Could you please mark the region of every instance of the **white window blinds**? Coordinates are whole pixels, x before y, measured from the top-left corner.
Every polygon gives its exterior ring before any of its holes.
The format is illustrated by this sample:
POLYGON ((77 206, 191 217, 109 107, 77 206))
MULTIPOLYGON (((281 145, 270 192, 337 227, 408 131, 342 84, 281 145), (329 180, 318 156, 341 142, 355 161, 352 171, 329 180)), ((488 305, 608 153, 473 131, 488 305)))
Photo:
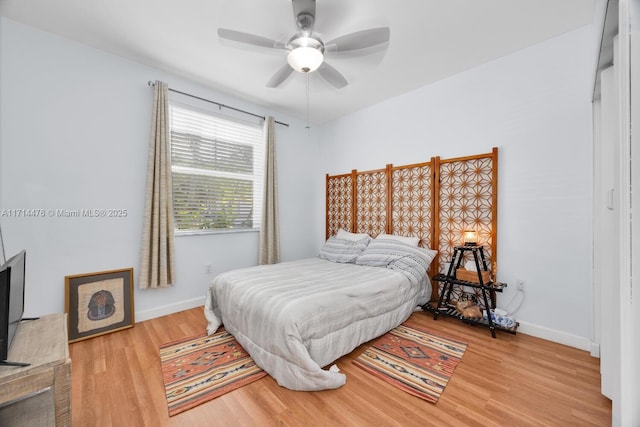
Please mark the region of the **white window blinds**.
POLYGON ((264 144, 263 129, 261 125, 231 120, 173 102, 170 107, 171 125, 171 145, 173 192, 176 231, 221 230, 236 230, 259 229, 261 216, 263 171, 264 167, 264 144))

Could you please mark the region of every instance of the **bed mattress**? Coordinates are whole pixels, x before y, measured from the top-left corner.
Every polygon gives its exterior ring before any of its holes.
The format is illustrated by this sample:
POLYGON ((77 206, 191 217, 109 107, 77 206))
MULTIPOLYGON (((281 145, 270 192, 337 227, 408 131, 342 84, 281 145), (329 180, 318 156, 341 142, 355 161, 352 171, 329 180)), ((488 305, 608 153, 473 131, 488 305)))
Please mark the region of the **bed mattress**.
POLYGON ((418 304, 426 303, 431 290, 428 278, 418 283, 402 271, 345 263, 337 263, 317 258, 235 270, 217 276, 208 291, 205 308, 209 334, 214 333, 222 323, 249 353, 258 365, 271 375, 282 386, 295 390, 318 390, 336 388, 345 383, 345 375, 335 369, 322 369, 361 344, 383 334, 406 320, 418 304))

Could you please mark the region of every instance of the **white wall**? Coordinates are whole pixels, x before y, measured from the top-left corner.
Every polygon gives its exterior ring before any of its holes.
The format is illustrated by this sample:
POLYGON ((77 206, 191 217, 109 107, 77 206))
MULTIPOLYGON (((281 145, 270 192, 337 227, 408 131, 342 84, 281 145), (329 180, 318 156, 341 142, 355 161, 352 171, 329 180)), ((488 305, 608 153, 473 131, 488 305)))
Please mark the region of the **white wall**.
MULTIPOLYGON (((177 89, 261 114, 273 114, 277 119, 292 124, 289 128, 276 125, 280 191, 282 240, 282 259, 289 260, 315 255, 318 249, 312 222, 316 202, 312 176, 307 167, 319 154, 314 134, 309 135, 300 121, 204 88, 164 72, 1 18, 0 26, 0 146, 2 151, 0 174, 0 209, 7 209, 128 209, 127 218, 68 218, 56 217, 34 218, 0 216, 7 253, 14 253, 23 248, 27 249, 26 315, 35 316, 64 310, 64 276, 68 275, 131 267, 138 270, 152 90, 147 85, 148 80, 162 80, 177 89)), ((177 261, 177 284, 169 289, 135 291, 135 304, 138 320, 201 304, 208 284, 217 273, 238 267, 256 265, 258 234, 250 233, 180 237, 176 239, 177 261), (213 264, 213 274, 205 275, 205 264, 213 264)))
MULTIPOLYGON (((513 285, 519 279, 526 281, 526 300, 516 315, 524 332, 528 331, 586 349, 592 336, 591 218, 591 121, 590 100, 597 36, 591 27, 580 29, 319 127, 309 135, 300 121, 198 86, 190 81, 1 18, 0 23, 0 208, 76 209, 81 208, 121 208, 129 210, 125 219, 33 218, 0 217, 8 252, 28 249, 27 315, 39 315, 64 309, 64 275, 138 266, 145 170, 152 92, 145 82, 159 78, 172 87, 263 114, 272 112, 278 119, 292 124, 291 128, 277 127, 283 258, 287 260, 315 255, 324 235, 324 175, 383 167, 387 163, 404 164, 428 160, 433 154, 446 158, 491 151, 492 146, 499 146, 499 279, 513 285)), ((168 289, 135 292, 135 303, 139 320, 200 303, 208 282, 219 272, 256 263, 257 234, 245 234, 177 237, 178 284, 168 289), (204 265, 212 263, 214 272, 206 276, 204 265)), ((499 298, 499 305, 505 305, 513 295, 512 289, 499 298)))
POLYGON ((323 127, 321 137, 326 172, 333 174, 384 167, 388 163, 399 165, 426 161, 436 155, 446 158, 490 152, 492 147, 499 146, 498 279, 513 286, 504 294, 499 296, 498 305, 503 306, 512 299, 517 279, 526 281, 526 297, 516 317, 521 323, 521 330, 588 350, 593 331, 592 317, 591 198, 592 184, 591 149, 592 133, 590 105, 598 35, 590 25, 436 83, 337 120, 323 127))

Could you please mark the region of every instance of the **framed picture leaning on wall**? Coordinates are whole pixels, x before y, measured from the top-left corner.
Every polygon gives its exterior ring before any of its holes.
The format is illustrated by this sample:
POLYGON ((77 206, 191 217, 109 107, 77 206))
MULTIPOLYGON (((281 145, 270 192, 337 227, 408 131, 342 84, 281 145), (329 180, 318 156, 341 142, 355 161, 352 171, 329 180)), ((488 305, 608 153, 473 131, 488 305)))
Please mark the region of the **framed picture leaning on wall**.
POLYGON ((68 316, 68 337, 70 343, 132 327, 134 322, 133 277, 133 268, 65 276, 65 311, 68 316))

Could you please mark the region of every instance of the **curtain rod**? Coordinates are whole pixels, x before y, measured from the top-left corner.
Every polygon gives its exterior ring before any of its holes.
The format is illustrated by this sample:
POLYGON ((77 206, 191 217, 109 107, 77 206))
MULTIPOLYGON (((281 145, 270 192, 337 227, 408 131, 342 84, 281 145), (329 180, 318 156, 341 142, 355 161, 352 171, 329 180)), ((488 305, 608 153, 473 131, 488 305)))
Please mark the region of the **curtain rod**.
MULTIPOLYGON (((264 120, 267 119, 263 116, 244 110, 214 101, 190 94, 177 90, 170 88, 168 88, 169 91, 183 95, 206 102, 214 104, 221 108, 225 108, 253 116, 253 117, 260 118, 264 120)), ((275 123, 289 128, 289 124, 274 120, 275 123)), ((149 86, 155 86, 155 83, 151 81, 147 81, 149 86)))

